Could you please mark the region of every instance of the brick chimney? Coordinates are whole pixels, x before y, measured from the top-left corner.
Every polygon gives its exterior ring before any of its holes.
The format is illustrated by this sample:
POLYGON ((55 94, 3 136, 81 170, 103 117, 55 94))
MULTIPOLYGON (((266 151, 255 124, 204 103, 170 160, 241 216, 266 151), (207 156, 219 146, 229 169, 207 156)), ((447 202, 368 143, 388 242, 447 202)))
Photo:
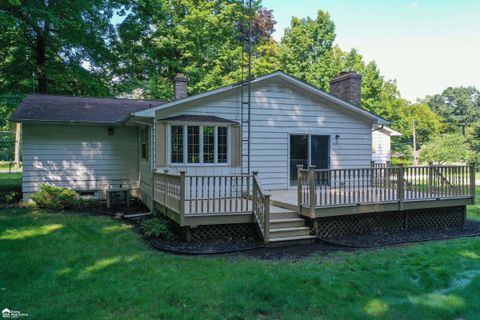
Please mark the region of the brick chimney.
POLYGON ((341 72, 337 77, 333 78, 330 82, 330 93, 335 96, 343 100, 355 105, 360 106, 361 100, 361 92, 362 76, 355 72, 341 72))
POLYGON ((177 73, 174 79, 174 88, 175 100, 176 100, 188 97, 187 88, 188 78, 182 73, 177 73))

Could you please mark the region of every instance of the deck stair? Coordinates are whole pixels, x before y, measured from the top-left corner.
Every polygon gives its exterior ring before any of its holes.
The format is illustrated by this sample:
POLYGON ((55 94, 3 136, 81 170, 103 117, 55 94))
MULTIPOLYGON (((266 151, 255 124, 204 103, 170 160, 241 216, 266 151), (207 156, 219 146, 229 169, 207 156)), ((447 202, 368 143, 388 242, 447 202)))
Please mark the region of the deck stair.
POLYGON ((311 243, 315 241, 315 236, 310 235, 310 228, 305 225, 305 219, 300 216, 297 212, 290 210, 274 206, 270 206, 270 234, 269 232, 270 245, 276 246, 279 245, 287 245, 311 243))

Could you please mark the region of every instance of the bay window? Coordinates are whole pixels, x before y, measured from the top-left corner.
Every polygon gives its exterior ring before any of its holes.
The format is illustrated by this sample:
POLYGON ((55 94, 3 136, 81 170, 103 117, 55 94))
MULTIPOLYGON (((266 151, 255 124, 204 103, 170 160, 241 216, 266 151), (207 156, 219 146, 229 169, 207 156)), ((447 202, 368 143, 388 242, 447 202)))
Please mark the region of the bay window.
POLYGON ((224 164, 228 163, 228 127, 224 126, 216 126, 208 125, 202 126, 180 125, 170 125, 170 162, 173 164, 224 164))
POLYGON ((183 133, 184 127, 182 126, 172 126, 171 129, 171 162, 174 163, 182 163, 184 162, 183 153, 184 153, 183 146, 184 135, 183 133))
POLYGON ((218 163, 227 163, 228 146, 227 142, 228 138, 228 132, 226 127, 218 127, 217 132, 217 151, 218 163))
POLYGON ((203 163, 215 163, 215 127, 211 126, 204 126, 203 129, 203 163))

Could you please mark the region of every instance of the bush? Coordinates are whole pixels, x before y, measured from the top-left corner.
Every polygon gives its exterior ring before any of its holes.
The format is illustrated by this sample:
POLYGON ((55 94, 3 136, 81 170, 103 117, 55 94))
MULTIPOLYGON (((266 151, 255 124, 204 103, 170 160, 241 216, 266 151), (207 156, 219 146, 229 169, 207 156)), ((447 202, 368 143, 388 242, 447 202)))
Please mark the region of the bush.
POLYGON ((145 236, 150 237, 156 237, 166 239, 172 239, 173 235, 171 231, 167 222, 163 219, 158 218, 154 218, 144 219, 140 225, 141 230, 145 236))
POLYGON ((59 210, 91 210, 95 209, 99 207, 98 201, 94 200, 83 199, 79 197, 76 191, 70 189, 58 187, 47 185, 42 185, 39 192, 33 195, 31 198, 39 208, 59 210))
POLYGON ((396 158, 391 158, 391 165, 394 166, 399 166, 401 165, 406 166, 410 166, 414 163, 411 161, 406 159, 396 158))

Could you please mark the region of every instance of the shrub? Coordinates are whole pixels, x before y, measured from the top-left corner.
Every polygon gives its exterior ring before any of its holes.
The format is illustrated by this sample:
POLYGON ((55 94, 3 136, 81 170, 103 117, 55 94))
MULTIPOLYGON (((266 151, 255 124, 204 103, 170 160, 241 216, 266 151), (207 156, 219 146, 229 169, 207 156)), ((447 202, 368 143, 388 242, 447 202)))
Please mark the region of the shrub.
POLYGON ((95 209, 99 207, 98 201, 93 200, 83 199, 79 197, 76 191, 70 189, 58 187, 47 185, 42 185, 39 192, 33 195, 31 198, 39 208, 51 209, 60 210, 91 210, 95 209))
POLYGON ((391 158, 391 165, 393 166, 397 166, 401 165, 406 166, 411 166, 413 162, 409 160, 405 159, 397 158, 391 158))
POLYGON ((167 222, 163 219, 158 218, 154 218, 144 219, 140 225, 141 230, 145 236, 150 237, 156 237, 166 239, 172 239, 173 235, 171 231, 167 222))

